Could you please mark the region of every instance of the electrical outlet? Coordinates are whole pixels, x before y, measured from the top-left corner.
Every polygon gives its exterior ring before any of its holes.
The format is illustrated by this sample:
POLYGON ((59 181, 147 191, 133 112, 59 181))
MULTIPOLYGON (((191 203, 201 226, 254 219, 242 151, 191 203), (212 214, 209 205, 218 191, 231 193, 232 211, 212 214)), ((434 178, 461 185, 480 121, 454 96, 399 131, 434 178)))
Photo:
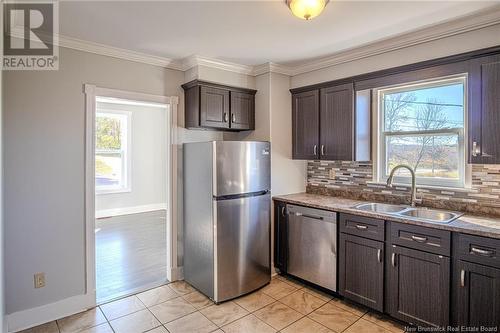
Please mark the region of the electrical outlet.
POLYGON ((34 287, 36 288, 40 288, 45 287, 45 273, 41 272, 43 273, 35 273, 34 276, 34 287))
POLYGON ((335 179, 336 175, 336 173, 334 169, 330 169, 329 172, 329 178, 331 179, 335 179))

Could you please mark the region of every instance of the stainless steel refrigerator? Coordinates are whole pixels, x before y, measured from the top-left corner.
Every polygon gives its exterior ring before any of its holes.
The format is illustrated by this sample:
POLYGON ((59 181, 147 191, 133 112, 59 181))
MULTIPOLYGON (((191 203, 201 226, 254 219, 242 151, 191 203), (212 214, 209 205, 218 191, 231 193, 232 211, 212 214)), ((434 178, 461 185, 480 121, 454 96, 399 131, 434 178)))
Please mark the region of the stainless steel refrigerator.
POLYGON ((211 141, 213 142, 187 143, 183 145, 183 168, 184 244, 183 263, 185 280, 201 292, 216 302, 222 302, 250 292, 261 287, 269 282, 271 277, 270 256, 270 142, 230 141, 211 141))

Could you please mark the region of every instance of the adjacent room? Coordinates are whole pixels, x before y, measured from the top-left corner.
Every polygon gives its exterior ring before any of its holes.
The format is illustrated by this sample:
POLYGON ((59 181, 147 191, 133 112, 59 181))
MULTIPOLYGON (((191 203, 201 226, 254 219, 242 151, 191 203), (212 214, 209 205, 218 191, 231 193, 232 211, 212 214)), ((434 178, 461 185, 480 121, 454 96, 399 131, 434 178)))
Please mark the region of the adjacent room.
POLYGON ((164 284, 167 280, 166 208, 167 204, 167 137, 171 129, 167 128, 167 105, 101 97, 97 96, 95 112, 95 209, 96 283, 97 303, 101 303, 164 284))

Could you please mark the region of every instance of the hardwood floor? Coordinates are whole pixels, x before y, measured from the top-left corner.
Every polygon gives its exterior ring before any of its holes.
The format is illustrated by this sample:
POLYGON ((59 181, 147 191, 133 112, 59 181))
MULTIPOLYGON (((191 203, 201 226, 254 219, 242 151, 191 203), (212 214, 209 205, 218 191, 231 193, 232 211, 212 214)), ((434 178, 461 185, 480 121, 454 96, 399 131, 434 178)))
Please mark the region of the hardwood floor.
POLYGON ((96 220, 96 278, 97 300, 98 304, 162 284, 167 283, 166 272, 167 249, 166 242, 166 215, 165 210, 145 213, 126 215, 96 220))

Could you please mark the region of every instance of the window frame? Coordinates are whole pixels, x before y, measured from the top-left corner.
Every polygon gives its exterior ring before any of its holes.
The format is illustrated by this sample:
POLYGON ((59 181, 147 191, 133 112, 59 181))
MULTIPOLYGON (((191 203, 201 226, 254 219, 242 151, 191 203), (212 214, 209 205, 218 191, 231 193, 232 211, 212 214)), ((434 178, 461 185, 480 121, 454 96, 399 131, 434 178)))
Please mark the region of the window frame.
MULTIPOLYGON (((115 150, 121 154, 122 164, 122 176, 120 182, 120 186, 99 186, 95 185, 95 191, 96 195, 116 194, 123 193, 128 193, 132 191, 131 183, 132 179, 131 174, 132 165, 131 161, 132 152, 131 154, 132 116, 132 112, 123 110, 118 110, 96 107, 96 120, 99 115, 111 115, 124 121, 126 129, 121 131, 121 142, 122 146, 120 150, 115 150)), ((116 152, 113 150, 99 150, 96 146, 93 152, 96 156, 99 152, 110 153, 116 152)))
MULTIPOLYGON (((388 178, 386 165, 387 159, 386 153, 387 137, 401 137, 431 135, 458 135, 458 171, 459 175, 458 179, 450 179, 435 177, 417 177, 417 185, 426 187, 447 188, 470 188, 470 167, 467 163, 467 150, 468 116, 468 73, 463 73, 455 75, 441 77, 420 81, 411 82, 385 87, 378 88, 373 90, 373 106, 376 113, 374 126, 377 130, 374 133, 376 146, 374 160, 375 169, 374 180, 380 183, 385 183, 388 178), (390 93, 406 92, 411 88, 419 89, 439 87, 449 85, 454 83, 463 85, 463 100, 464 124, 463 128, 449 128, 425 131, 399 131, 385 132, 383 96, 390 93)), ((405 184, 410 184, 411 180, 409 176, 400 176, 394 175, 394 183, 405 184)))

